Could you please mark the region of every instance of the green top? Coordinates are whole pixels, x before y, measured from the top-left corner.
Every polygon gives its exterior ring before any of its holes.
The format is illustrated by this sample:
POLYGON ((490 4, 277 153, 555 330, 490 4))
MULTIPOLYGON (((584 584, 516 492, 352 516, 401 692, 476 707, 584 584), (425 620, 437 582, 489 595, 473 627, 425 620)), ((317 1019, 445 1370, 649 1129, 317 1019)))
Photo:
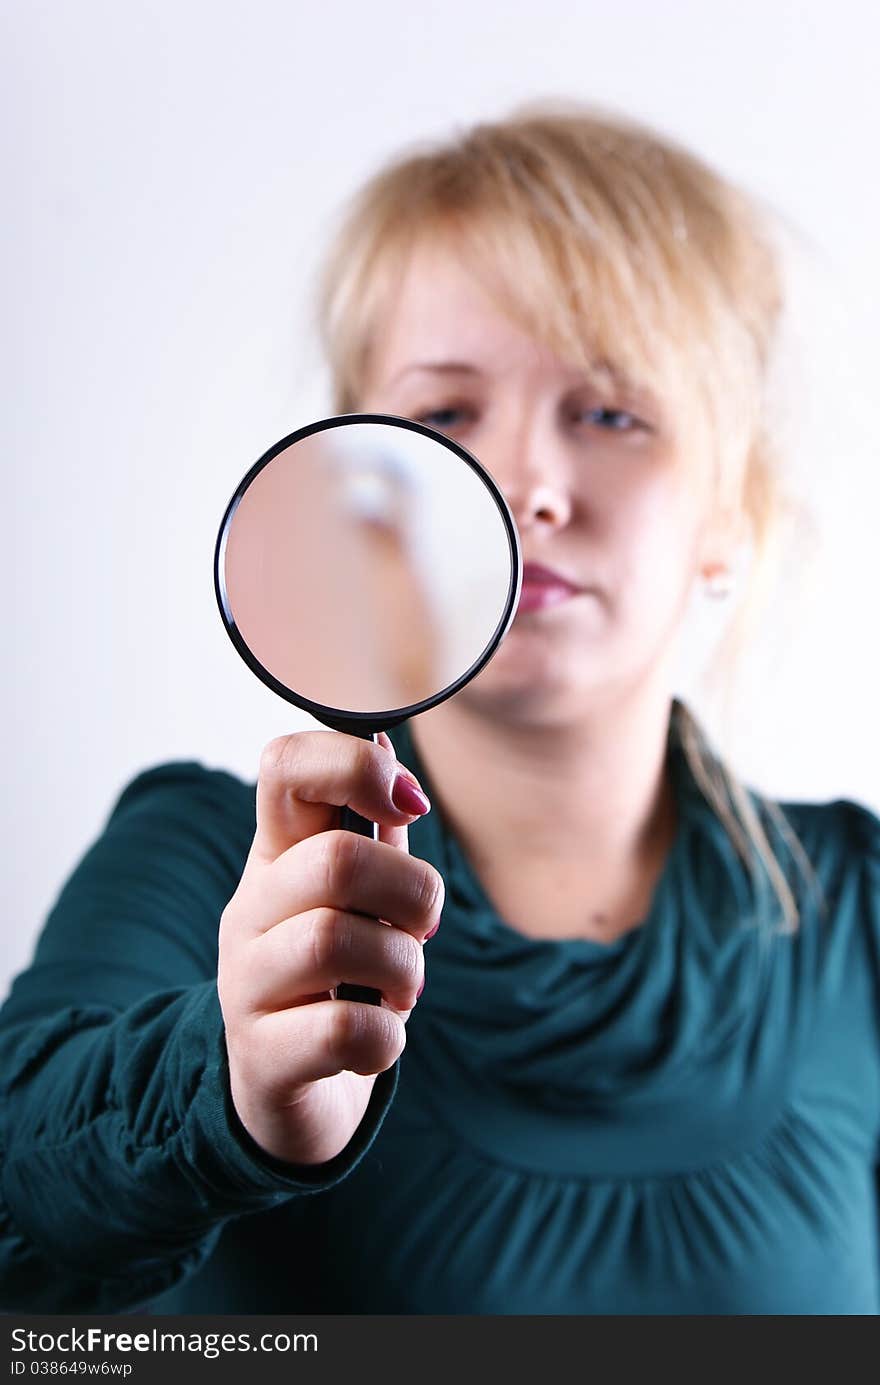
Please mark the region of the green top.
MULTIPOLYGON (((378 1079, 370 1107, 351 1145, 328 1165, 301 1170, 263 1155, 239 1124, 230 1104, 222 1022, 215 986, 217 922, 240 877, 254 830, 254 785, 195 763, 166 764, 139 775, 123 791, 104 830, 64 886, 36 949, 0 1014, 0 1072, 3 1078, 0 1309, 100 1313, 144 1306, 160 1312, 569 1313, 667 1314, 874 1313, 879 1312, 876 1167, 880 1116, 880 818, 852 800, 784 805, 825 889, 827 917, 803 891, 801 928, 788 936, 773 927, 769 895, 751 885, 687 767, 672 716, 667 754, 680 811, 677 835, 644 924, 612 943, 531 940, 499 919, 438 808, 410 828, 411 850, 436 864, 448 884, 443 924, 427 947, 427 987, 409 1021, 407 1047, 397 1067, 378 1079)), ((432 791, 406 725, 391 732, 398 754, 432 791)))

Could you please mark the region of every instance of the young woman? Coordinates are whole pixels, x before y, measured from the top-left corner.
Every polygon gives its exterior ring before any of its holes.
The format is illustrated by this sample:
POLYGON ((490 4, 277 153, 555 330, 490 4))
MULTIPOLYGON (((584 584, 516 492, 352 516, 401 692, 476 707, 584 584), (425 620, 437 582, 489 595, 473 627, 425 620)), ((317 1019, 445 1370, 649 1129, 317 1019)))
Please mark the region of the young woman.
POLYGON ((523 603, 498 654, 458 696, 373 744, 326 731, 296 733, 266 746, 255 787, 192 762, 162 765, 135 778, 65 887, 0 1022, 5 1103, 2 1306, 34 1310, 436 1313, 877 1313, 875 1162, 880 1111, 880 820, 854 801, 774 805, 738 781, 673 692, 674 655, 695 586, 722 593, 742 566, 758 582, 780 512, 780 483, 765 417, 765 387, 782 297, 773 247, 749 199, 689 154, 646 130, 575 107, 525 111, 395 161, 360 190, 326 263, 322 316, 338 411, 382 411, 422 420, 460 440, 492 471, 515 513, 526 563, 523 603), (336 830, 342 803, 382 824, 378 843, 336 830), (341 980, 381 988, 381 1008, 331 998, 341 980))

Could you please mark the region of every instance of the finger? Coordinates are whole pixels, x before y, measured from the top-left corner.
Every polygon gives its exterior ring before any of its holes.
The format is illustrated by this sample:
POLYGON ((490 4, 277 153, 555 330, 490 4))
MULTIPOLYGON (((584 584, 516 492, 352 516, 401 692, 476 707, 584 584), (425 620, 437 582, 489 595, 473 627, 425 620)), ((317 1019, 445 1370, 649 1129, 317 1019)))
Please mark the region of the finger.
POLYGON ((346 804, 366 818, 381 825, 400 826, 415 819, 426 800, 412 774, 382 747, 369 740, 332 731, 304 731, 274 739, 262 751, 256 797, 256 830, 249 857, 271 862, 292 845, 338 824, 338 808, 346 804), (414 799, 413 786, 419 792, 414 799))
POLYGON ((413 1008, 424 979, 424 948, 415 938, 401 930, 359 915, 322 908, 286 920, 254 939, 247 949, 247 967, 241 966, 239 998, 251 1014, 288 1008, 300 1004, 345 982, 368 986, 380 991, 387 1003, 401 1012, 413 1008))
MULTIPOLYGON (((394 846, 408 853, 409 849, 408 828, 407 824, 396 826, 388 824, 379 824, 378 840, 394 846)), ((396 759, 393 745, 386 732, 380 732, 377 742, 396 759)))
POLYGON ((269 1098, 281 1102, 300 1086, 347 1070, 369 1076, 390 1068, 405 1046, 406 1030, 403 1020, 393 1009, 350 1001, 329 1000, 263 1015, 254 1022, 253 1033, 263 1053, 261 1068, 266 1075, 269 1098))
POLYGON ((444 882, 438 871, 428 862, 401 852, 397 847, 343 830, 333 830, 305 839, 281 855, 256 878, 243 932, 257 934, 277 926, 284 920, 323 907, 382 919, 422 940, 440 920, 445 894, 444 882))

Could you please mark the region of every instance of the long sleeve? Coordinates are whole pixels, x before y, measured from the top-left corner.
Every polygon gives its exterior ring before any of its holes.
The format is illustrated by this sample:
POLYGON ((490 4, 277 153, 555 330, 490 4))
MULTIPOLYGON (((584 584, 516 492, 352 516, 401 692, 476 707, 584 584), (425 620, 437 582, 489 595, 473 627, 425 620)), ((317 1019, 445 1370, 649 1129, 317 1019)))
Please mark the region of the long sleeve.
POLYGON ((263 1154, 240 1124, 230 1100, 223 1022, 216 989, 217 933, 221 913, 236 887, 253 833, 253 789, 223 772, 181 762, 148 770, 126 786, 103 831, 66 882, 45 925, 31 966, 16 979, 0 1019, 0 1308, 30 1311, 112 1312, 140 1305, 192 1273, 209 1255, 227 1219, 331 1187, 352 1170, 369 1147, 395 1094, 398 1066, 378 1077, 367 1113, 349 1144, 335 1159, 316 1168, 295 1168, 263 1154))

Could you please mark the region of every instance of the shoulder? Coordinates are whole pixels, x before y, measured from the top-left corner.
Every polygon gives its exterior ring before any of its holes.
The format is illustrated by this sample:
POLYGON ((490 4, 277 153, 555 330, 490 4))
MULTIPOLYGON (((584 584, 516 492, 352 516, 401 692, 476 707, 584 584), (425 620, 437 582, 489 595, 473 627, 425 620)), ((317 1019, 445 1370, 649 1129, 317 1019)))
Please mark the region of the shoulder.
POLYGON ((801 850, 813 879, 802 870, 792 869, 788 878, 799 887, 802 927, 797 931, 803 945, 808 947, 811 936, 823 957, 850 955, 868 962, 880 983, 880 958, 877 951, 880 940, 880 816, 864 803, 846 797, 822 802, 781 802, 777 805, 795 840, 787 845, 788 861, 793 861, 801 850))
POLYGON ((162 762, 138 771, 124 786, 113 803, 109 816, 108 825, 135 817, 207 815, 227 820, 253 832, 255 824, 255 784, 244 780, 228 770, 207 766, 198 760, 162 762))
POLYGON ((822 876, 836 877, 843 873, 864 870, 876 872, 880 867, 880 816, 864 803, 849 798, 840 798, 823 802, 803 801, 781 801, 777 805, 806 852, 815 870, 822 876))

